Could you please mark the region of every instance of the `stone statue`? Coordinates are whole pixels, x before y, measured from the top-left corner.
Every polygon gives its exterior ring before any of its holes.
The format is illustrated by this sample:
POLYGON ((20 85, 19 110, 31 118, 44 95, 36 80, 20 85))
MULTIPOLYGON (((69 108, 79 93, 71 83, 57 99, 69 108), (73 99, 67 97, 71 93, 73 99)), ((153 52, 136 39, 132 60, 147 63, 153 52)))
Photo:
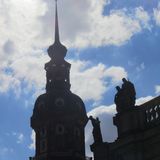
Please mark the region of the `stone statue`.
POLYGON ((116 109, 118 113, 128 110, 129 108, 135 106, 136 94, 135 88, 133 83, 128 80, 127 80, 124 78, 122 79, 123 83, 121 89, 118 85, 116 88, 117 92, 115 96, 114 101, 116 105, 116 109))
POLYGON ((98 118, 94 119, 91 115, 89 118, 91 121, 93 128, 93 133, 92 131, 93 135, 95 144, 96 143, 102 143, 103 142, 102 137, 100 126, 100 122, 98 118))
POLYGON ((133 83, 128 80, 127 81, 124 77, 122 80, 123 81, 122 88, 123 93, 125 97, 126 105, 131 107, 135 106, 136 94, 135 88, 133 83))
POLYGON ((118 113, 122 112, 123 108, 122 109, 123 105, 123 100, 124 102, 123 98, 124 98, 122 89, 118 86, 116 88, 117 92, 115 96, 114 101, 116 105, 116 109, 118 113))

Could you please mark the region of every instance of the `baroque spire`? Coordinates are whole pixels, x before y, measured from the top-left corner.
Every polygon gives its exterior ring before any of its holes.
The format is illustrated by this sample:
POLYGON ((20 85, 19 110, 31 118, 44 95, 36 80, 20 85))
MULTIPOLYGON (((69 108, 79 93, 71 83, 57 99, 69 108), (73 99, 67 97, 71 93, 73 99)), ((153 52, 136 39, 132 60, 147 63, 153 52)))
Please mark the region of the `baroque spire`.
POLYGON ((60 43, 59 33, 59 29, 58 18, 57 3, 57 0, 55 0, 56 5, 55 14, 55 43, 60 43))
POLYGON ((67 48, 63 45, 62 45, 60 41, 59 30, 58 15, 58 13, 57 0, 55 0, 55 40, 54 44, 49 47, 48 51, 48 55, 49 55, 51 59, 57 60, 64 59, 64 56, 65 58, 67 52, 67 48))
POLYGON ((65 46, 61 44, 60 40, 59 31, 58 14, 57 0, 55 0, 55 40, 53 44, 53 45, 50 46, 48 50, 48 55, 50 56, 51 60, 47 63, 45 64, 46 76, 47 81, 46 85, 46 89, 47 93, 51 93, 52 92, 56 89, 66 90, 69 91, 70 89, 70 70, 71 64, 66 61, 65 61, 64 57, 66 56, 67 50, 65 46))

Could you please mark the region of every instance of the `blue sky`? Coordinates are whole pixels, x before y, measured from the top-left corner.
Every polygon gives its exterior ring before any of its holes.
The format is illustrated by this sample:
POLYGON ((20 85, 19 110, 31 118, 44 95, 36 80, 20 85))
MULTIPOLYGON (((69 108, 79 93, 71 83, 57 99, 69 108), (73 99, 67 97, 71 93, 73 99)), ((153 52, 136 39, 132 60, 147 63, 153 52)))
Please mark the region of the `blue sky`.
MULTIPOLYGON (((100 117, 103 136, 105 141, 113 141, 116 137, 116 130, 112 123, 112 117, 115 113, 115 107, 113 103, 116 85, 121 85, 121 81, 122 77, 127 77, 134 83, 137 91, 137 104, 142 103, 160 94, 160 82, 159 73, 160 65, 159 61, 160 55, 160 1, 158 0, 99 0, 61 0, 58 5, 59 9, 60 32, 61 40, 69 50, 66 59, 72 64, 71 75, 72 91, 82 97, 85 103, 88 114, 100 117)), ((13 159, 18 160, 26 159, 30 156, 34 155, 34 147, 33 142, 34 136, 30 127, 30 119, 35 101, 37 96, 44 92, 45 82, 45 77, 44 64, 50 60, 46 52, 48 46, 52 44, 54 40, 54 3, 50 0, 33 0, 5 0, 7 1, 0 0, 0 82, 0 122, 1 126, 0 131, 0 160, 7 160, 13 159)), ((92 142, 91 130, 91 126, 89 123, 86 129, 86 138, 87 154, 90 155, 88 147, 92 142)))

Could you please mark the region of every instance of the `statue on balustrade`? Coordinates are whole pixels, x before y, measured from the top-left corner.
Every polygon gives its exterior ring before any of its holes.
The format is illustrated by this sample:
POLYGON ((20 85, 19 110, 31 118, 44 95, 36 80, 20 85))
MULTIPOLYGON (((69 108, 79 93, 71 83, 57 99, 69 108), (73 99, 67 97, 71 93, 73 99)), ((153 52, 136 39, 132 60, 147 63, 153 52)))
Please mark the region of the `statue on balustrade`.
POLYGON ((116 105, 116 109, 118 113, 122 112, 123 111, 124 103, 123 105, 124 101, 124 98, 122 90, 119 86, 116 86, 117 93, 116 93, 114 101, 116 105))
POLYGON ((158 112, 158 119, 160 119, 160 106, 157 106, 156 109, 157 114, 158 112))
POLYGON ((122 79, 123 83, 121 88, 118 86, 116 87, 117 93, 116 93, 114 101, 116 105, 117 112, 119 113, 127 110, 134 106, 135 106, 136 94, 135 88, 133 83, 128 80, 127 80, 124 78, 122 79))
POLYGON ((93 130, 92 134, 93 132, 94 143, 99 144, 97 143, 102 143, 103 142, 102 137, 100 126, 100 123, 99 118, 96 118, 96 119, 91 116, 89 118, 91 121, 93 128, 93 130))

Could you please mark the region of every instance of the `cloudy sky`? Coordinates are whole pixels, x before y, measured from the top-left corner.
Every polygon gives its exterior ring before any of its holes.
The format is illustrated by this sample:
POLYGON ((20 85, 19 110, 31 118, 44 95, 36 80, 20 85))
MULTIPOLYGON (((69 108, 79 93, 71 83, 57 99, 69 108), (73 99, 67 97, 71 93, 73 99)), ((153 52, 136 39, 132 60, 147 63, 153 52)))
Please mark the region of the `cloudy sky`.
MULTIPOLYGON (((82 97, 85 103, 88 115, 98 116, 102 122, 101 123, 102 133, 105 141, 113 142, 116 137, 116 129, 112 123, 112 116, 116 113, 113 101, 115 93, 115 85, 121 85, 121 77, 127 77, 134 83, 137 91, 137 103, 139 104, 160 94, 160 82, 159 73, 160 65, 159 61, 160 55, 160 0, 70 0, 59 0, 59 17, 61 41, 68 47, 68 53, 66 59, 72 64, 71 75, 72 91, 82 97)), ((0 0, 0 127, 0 160, 7 160, 13 159, 18 160, 26 159, 30 156, 34 156, 34 134, 30 127, 30 118, 32 114, 33 106, 36 98, 39 94, 44 93, 45 83, 45 77, 44 64, 50 60, 46 51, 49 45, 53 43, 54 39, 54 0, 0 0)), ((90 122, 86 129, 86 137, 87 155, 90 155, 89 150, 89 145, 92 144, 91 127, 90 122)))

